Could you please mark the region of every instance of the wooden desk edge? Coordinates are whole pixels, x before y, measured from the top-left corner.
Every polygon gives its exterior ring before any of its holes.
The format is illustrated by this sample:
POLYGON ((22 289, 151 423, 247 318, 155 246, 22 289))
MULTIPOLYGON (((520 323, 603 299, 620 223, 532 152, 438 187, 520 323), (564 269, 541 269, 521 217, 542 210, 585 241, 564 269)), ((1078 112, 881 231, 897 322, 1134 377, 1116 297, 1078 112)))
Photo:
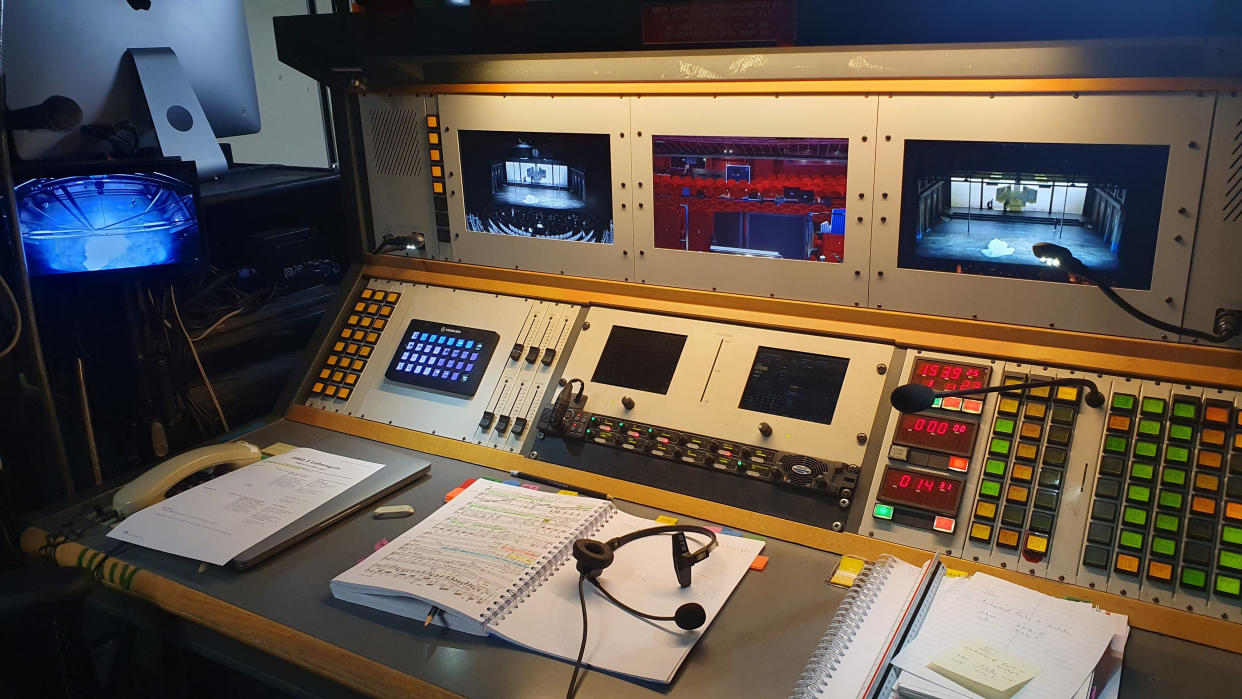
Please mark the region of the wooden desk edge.
POLYGON ((94 570, 98 580, 109 587, 142 598, 167 612, 224 635, 361 693, 379 697, 431 699, 461 699, 459 695, 281 624, 135 566, 105 556, 100 552, 73 542, 64 542, 55 547, 53 556, 45 551, 49 533, 33 525, 22 533, 20 543, 23 551, 32 556, 50 558, 63 567, 76 566, 94 570))

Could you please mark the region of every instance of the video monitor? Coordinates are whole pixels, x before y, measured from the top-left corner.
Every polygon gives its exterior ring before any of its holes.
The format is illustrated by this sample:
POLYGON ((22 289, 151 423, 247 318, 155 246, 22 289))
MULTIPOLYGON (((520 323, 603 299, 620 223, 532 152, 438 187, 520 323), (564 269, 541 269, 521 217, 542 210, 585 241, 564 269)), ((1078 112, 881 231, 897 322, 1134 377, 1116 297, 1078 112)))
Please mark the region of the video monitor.
POLYGON ((1065 274, 1046 265, 1031 252, 1034 244, 1047 241, 1066 248, 1095 273, 1117 287, 1150 290, 1169 152, 1168 146, 907 140, 905 148, 898 265, 903 268, 1048 281, 1068 281, 1065 274))
POLYGON ((196 169, 193 162, 173 161, 112 161, 105 163, 36 166, 16 173, 15 196, 18 222, 30 276, 39 276, 147 269, 183 273, 198 268, 206 256, 199 226, 200 212, 196 169))
POLYGON ((832 422, 849 363, 847 358, 760 346, 757 352, 739 404, 740 409, 828 425, 832 422))
POLYGON ((848 138, 652 136, 655 246, 659 248, 763 258, 844 262, 846 172, 848 157, 848 138))
POLYGON ((682 335, 616 325, 612 328, 592 377, 590 381, 631 389, 666 395, 679 362, 687 337, 682 335))
POLYGON ((612 184, 609 134, 592 134, 461 130, 458 134, 467 229, 477 232, 554 240, 611 244, 614 239, 611 190, 612 184))

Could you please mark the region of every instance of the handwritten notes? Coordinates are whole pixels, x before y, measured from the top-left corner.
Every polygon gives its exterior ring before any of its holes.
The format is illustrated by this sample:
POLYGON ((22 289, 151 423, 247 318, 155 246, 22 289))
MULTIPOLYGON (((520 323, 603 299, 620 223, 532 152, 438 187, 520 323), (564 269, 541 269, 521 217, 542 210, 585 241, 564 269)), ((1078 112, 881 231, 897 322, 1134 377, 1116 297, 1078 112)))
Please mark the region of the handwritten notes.
POLYGON ((1051 597, 982 573, 977 573, 967 579, 938 593, 917 637, 900 652, 892 662, 904 671, 974 699, 992 699, 998 695, 980 691, 928 668, 944 659, 945 649, 960 649, 963 644, 985 645, 1030 666, 1047 669, 1034 675, 1011 696, 1021 699, 1031 697, 1072 696, 1081 687, 1112 639, 1117 622, 1083 604, 1051 597))
POLYGON ((1012 696, 1041 671, 1039 667, 998 648, 982 642, 967 641, 960 644, 931 663, 929 668, 979 695, 992 699, 1006 699, 1012 696))

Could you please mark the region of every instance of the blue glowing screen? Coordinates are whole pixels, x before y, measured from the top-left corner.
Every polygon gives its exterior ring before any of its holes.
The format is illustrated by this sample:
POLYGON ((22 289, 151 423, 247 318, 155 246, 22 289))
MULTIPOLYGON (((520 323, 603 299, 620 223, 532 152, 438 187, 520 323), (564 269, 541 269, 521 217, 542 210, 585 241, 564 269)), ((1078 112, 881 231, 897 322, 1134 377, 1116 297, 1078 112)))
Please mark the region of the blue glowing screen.
POLYGON ((201 252, 199 225, 193 184, 177 177, 157 172, 131 173, 39 177, 23 182, 15 188, 18 215, 29 271, 32 276, 125 269, 197 262, 201 252))

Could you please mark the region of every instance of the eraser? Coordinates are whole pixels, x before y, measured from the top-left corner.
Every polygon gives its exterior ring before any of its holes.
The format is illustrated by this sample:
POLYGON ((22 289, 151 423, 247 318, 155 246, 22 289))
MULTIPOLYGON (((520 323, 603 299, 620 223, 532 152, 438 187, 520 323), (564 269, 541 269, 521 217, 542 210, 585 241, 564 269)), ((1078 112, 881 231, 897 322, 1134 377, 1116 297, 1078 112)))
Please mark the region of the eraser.
POLYGON ((373 511, 373 518, 378 519, 407 517, 413 515, 415 512, 414 508, 408 505, 393 505, 391 506, 384 506, 377 508, 373 511))

